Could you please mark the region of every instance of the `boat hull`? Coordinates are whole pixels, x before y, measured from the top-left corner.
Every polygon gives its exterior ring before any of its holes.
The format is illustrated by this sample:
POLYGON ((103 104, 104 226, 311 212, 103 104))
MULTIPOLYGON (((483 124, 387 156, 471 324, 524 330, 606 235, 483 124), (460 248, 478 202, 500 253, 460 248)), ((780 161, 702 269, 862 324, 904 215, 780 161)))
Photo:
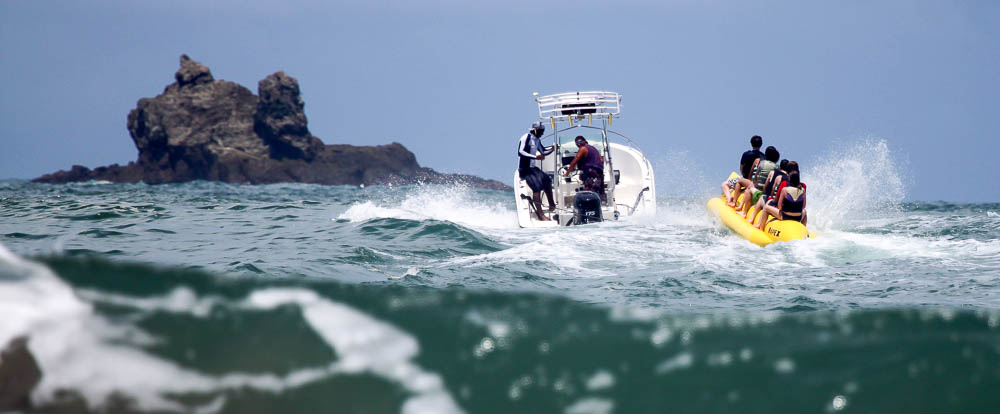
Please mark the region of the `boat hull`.
MULTIPOLYGON (((736 234, 753 243, 762 247, 775 242, 806 239, 817 237, 814 233, 808 230, 806 226, 797 221, 771 219, 762 231, 749 223, 733 208, 727 205, 725 196, 709 199, 706 208, 719 218, 723 225, 736 234)), ((759 222, 762 212, 758 212, 753 222, 759 222)), ((736 177, 735 172, 729 178, 736 177)))

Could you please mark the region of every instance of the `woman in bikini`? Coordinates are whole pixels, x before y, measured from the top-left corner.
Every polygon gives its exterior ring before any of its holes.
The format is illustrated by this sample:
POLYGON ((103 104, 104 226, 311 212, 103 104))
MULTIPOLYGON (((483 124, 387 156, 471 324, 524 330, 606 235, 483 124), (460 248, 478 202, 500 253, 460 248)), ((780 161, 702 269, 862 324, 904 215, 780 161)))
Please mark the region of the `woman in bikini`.
POLYGON ((765 204, 764 209, 764 213, 759 224, 759 229, 764 230, 770 216, 783 220, 787 220, 800 221, 805 226, 806 198, 806 185, 800 181, 799 171, 793 171, 789 173, 788 181, 788 185, 783 188, 778 196, 778 201, 777 206, 773 206, 765 204))

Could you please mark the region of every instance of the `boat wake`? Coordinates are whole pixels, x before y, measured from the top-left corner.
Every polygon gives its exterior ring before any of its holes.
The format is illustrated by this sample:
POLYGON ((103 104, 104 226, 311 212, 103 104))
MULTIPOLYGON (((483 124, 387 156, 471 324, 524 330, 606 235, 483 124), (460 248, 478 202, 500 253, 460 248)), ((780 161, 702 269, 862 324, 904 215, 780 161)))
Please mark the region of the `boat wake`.
POLYGON ((345 220, 353 222, 361 222, 377 218, 393 218, 413 220, 433 220, 446 221, 473 228, 490 229, 517 228, 516 221, 510 203, 490 198, 489 192, 462 186, 425 185, 406 187, 405 196, 400 200, 372 201, 368 200, 351 205, 348 209, 337 216, 335 220, 345 220))
POLYGON ((836 149, 812 161, 804 169, 803 181, 808 184, 808 206, 810 226, 821 230, 837 229, 848 230, 867 221, 900 213, 905 194, 904 176, 900 170, 899 163, 892 154, 886 141, 878 138, 867 138, 853 143, 838 143, 836 149))
MULTIPOLYGON (((655 285, 665 279, 684 278, 698 279, 705 275, 730 275, 725 280, 740 280, 757 271, 780 268, 795 269, 795 275, 824 274, 831 268, 852 267, 857 274, 883 273, 902 276, 906 271, 883 266, 891 262, 949 260, 961 268, 978 269, 977 260, 997 261, 988 256, 1000 250, 1000 226, 987 210, 958 218, 937 212, 955 207, 936 207, 931 203, 905 203, 905 178, 885 139, 865 139, 848 144, 838 144, 838 150, 804 167, 809 192, 810 227, 816 228, 822 237, 812 240, 780 243, 762 251, 724 229, 703 207, 704 189, 691 187, 661 198, 655 217, 633 217, 618 222, 542 231, 516 228, 510 201, 497 192, 484 192, 462 187, 409 187, 397 199, 357 201, 336 217, 356 224, 381 218, 450 222, 497 244, 498 248, 401 265, 399 274, 415 266, 435 274, 485 272, 488 281, 470 284, 488 287, 510 277, 539 281, 549 287, 571 286, 573 280, 586 279, 600 281, 591 287, 605 291, 586 295, 587 299, 615 302, 612 286, 622 284, 622 276, 640 286, 655 285)), ((691 161, 684 152, 666 158, 691 161)), ((381 245, 379 249, 392 251, 392 247, 381 245)))

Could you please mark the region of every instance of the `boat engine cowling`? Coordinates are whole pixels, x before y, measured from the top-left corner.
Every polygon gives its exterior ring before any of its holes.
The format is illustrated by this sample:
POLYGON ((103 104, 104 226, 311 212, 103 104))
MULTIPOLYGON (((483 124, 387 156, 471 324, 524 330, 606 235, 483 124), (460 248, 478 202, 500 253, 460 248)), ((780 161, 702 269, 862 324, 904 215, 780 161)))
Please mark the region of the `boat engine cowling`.
POLYGON ((583 224, 603 221, 602 220, 601 198, 596 192, 590 191, 580 191, 575 195, 573 204, 574 212, 574 224, 583 224))

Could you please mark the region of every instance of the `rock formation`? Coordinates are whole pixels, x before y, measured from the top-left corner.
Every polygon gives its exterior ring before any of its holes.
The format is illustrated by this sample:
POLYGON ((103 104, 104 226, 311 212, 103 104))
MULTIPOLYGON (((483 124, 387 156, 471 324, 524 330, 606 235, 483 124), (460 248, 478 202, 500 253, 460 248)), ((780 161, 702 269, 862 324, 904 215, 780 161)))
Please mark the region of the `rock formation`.
POLYGON ((30 407, 30 391, 41 381, 41 372, 34 358, 27 347, 27 340, 23 337, 12 339, 0 352, 0 412, 16 411, 22 411, 30 407))
POLYGON ((91 170, 81 166, 35 178, 37 182, 59 183, 75 181, 104 180, 115 182, 144 182, 150 184, 203 180, 258 184, 281 182, 299 182, 335 185, 437 183, 459 182, 482 188, 509 189, 505 184, 468 175, 442 174, 418 164, 414 154, 398 143, 376 146, 326 145, 310 133, 297 80, 280 71, 270 75, 259 82, 257 95, 239 84, 214 79, 208 67, 182 54, 174 82, 155 98, 142 98, 128 116, 128 130, 139 152, 138 160, 125 166, 116 164, 91 170))
POLYGON ((135 412, 129 408, 129 401, 123 396, 117 394, 99 411, 89 409, 86 402, 80 394, 71 390, 57 390, 54 401, 48 401, 37 407, 31 400, 31 392, 40 383, 42 376, 42 371, 27 345, 28 341, 27 337, 18 337, 13 339, 0 350, 0 413, 14 412, 28 414, 86 414, 94 412, 135 412))
POLYGON ((304 103, 301 97, 297 81, 283 72, 277 72, 258 82, 258 101, 254 121, 254 130, 270 148, 270 157, 278 159, 301 159, 311 162, 323 149, 324 145, 319 139, 312 136, 309 132, 304 111, 304 103))

